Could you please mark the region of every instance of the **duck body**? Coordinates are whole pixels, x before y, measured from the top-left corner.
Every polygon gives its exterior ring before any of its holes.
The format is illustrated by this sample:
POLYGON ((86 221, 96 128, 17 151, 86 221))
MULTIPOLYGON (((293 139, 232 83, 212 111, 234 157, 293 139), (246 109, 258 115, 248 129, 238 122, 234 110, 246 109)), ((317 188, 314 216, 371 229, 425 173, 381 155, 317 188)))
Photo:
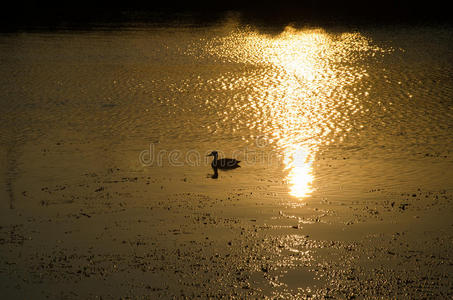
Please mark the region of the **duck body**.
POLYGON ((214 157, 212 162, 211 164, 212 168, 217 169, 232 169, 240 167, 238 164, 241 161, 234 159, 230 158, 226 158, 218 159, 218 155, 217 151, 213 151, 207 156, 212 156, 214 157))
POLYGON ((237 164, 241 161, 235 160, 237 159, 224 158, 223 159, 213 160, 211 164, 211 165, 213 168, 226 169, 231 169, 239 167, 241 167, 237 164))

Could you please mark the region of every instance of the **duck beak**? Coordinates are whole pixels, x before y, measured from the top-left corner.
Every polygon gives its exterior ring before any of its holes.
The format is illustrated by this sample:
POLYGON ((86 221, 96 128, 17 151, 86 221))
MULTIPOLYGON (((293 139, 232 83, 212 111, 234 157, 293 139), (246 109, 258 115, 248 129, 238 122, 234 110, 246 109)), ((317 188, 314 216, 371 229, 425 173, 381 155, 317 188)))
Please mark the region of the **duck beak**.
POLYGON ((213 156, 212 152, 211 154, 207 155, 208 156, 213 156))

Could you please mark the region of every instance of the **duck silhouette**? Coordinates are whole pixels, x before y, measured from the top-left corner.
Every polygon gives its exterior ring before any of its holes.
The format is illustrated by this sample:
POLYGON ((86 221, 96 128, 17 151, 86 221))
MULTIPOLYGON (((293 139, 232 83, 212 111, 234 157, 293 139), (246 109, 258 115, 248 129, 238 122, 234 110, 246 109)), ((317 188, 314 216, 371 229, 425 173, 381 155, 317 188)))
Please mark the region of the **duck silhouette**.
POLYGON ((232 169, 234 169, 240 167, 238 164, 240 161, 235 159, 229 158, 224 158, 218 159, 218 152, 216 151, 212 151, 208 156, 213 156, 213 160, 211 164, 211 165, 217 175, 217 169, 227 170, 232 169))
POLYGON ((214 174, 209 176, 212 178, 213 179, 217 179, 218 177, 218 169, 213 167, 214 174))

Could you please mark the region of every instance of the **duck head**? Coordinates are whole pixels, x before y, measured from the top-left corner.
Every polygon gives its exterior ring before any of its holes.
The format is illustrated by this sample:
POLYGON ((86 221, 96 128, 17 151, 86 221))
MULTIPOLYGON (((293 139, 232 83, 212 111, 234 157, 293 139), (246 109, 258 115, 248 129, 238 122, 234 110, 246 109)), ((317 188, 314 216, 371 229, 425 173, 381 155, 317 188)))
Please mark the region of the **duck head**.
POLYGON ((218 156, 218 152, 217 151, 213 151, 208 155, 206 156, 212 156, 217 157, 218 156))

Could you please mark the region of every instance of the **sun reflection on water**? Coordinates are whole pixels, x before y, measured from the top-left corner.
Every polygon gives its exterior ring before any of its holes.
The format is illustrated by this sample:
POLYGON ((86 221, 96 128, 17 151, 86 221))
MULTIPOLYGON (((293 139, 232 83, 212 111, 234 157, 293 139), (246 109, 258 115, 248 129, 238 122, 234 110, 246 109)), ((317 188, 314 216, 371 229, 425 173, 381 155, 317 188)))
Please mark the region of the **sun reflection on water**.
POLYGON ((308 148, 302 145, 298 146, 293 145, 291 150, 284 157, 284 164, 288 172, 287 179, 291 187, 290 194, 296 197, 302 198, 306 197, 310 195, 312 191, 313 174, 312 165, 313 161, 310 157, 310 153, 308 148))
MULTIPOLYGON (((369 57, 370 53, 383 52, 380 48, 371 45, 368 39, 358 33, 330 34, 321 29, 305 30, 297 30, 289 26, 282 33, 276 36, 270 36, 249 30, 232 33, 210 47, 210 53, 240 63, 250 66, 240 78, 232 78, 228 88, 248 93, 246 98, 241 94, 233 94, 234 99, 224 105, 235 113, 228 113, 234 131, 239 131, 244 125, 251 131, 258 131, 268 137, 280 151, 287 174, 286 178, 290 188, 290 194, 303 199, 312 193, 314 179, 313 166, 319 146, 342 140, 355 127, 361 127, 358 117, 351 121, 355 114, 363 113, 360 100, 368 94, 370 87, 356 84, 363 78, 369 76, 363 64, 357 64, 358 59, 369 57)), ((220 128, 226 124, 216 124, 220 128)))

